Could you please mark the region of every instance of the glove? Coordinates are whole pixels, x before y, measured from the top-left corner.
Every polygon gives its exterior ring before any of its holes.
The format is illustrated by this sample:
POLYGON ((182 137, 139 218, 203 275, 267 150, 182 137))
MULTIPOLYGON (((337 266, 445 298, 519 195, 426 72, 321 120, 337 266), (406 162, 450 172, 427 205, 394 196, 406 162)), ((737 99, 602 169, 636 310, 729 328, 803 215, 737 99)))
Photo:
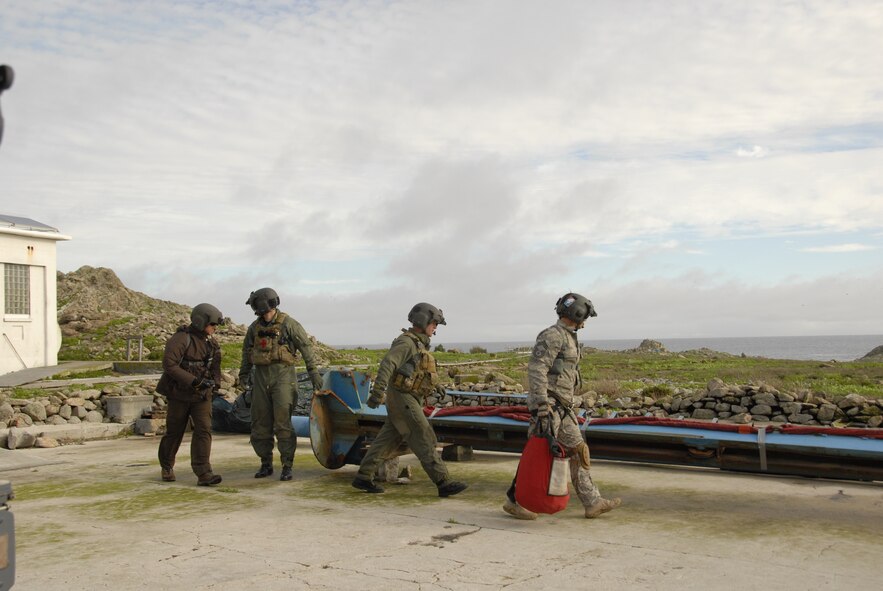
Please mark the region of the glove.
POLYGON ((385 398, 385 394, 379 390, 373 389, 370 394, 368 398, 366 403, 369 408, 375 409, 380 406, 383 402, 385 398))
POLYGON ((251 389, 251 385, 250 374, 239 374, 239 380, 240 386, 245 390, 251 389))
POLYGON ((197 391, 208 390, 214 390, 216 385, 214 380, 207 378, 197 378, 193 380, 192 385, 197 391))
POLYGON ((321 390, 323 386, 322 379, 319 373, 315 371, 309 373, 310 380, 312 384, 314 391, 321 390))
POLYGON ((536 407, 536 433, 542 435, 551 434, 552 430, 551 429, 550 410, 547 402, 544 402, 536 407))

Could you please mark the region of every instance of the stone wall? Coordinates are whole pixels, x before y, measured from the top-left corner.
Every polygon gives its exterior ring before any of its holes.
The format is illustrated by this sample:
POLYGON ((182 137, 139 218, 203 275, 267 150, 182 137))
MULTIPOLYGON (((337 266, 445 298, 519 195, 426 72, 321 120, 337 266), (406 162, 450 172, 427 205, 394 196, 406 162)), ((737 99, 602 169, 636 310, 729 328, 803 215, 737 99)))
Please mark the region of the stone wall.
MULTIPOLYGON (((578 407, 585 408, 592 417, 652 416, 724 421, 737 423, 766 422, 864 428, 879 428, 883 422, 883 398, 865 397, 857 394, 839 395, 826 395, 807 391, 785 392, 764 384, 730 385, 715 377, 702 389, 695 390, 677 389, 671 395, 657 396, 654 388, 611 396, 606 396, 590 391, 580 397, 578 407)), ((459 405, 474 406, 481 404, 525 404, 524 397, 506 397, 506 393, 518 394, 523 390, 520 384, 491 380, 477 383, 448 384, 448 388, 478 393, 485 392, 501 392, 503 397, 485 397, 446 395, 429 397, 428 404, 447 407, 459 405)))
MULTIPOLYGON (((591 391, 578 398, 578 405, 593 417, 655 416, 741 423, 766 422, 860 428, 879 428, 883 422, 883 399, 850 394, 843 396, 831 396, 806 391, 784 392, 765 384, 730 385, 714 378, 703 388, 696 390, 678 389, 661 397, 654 394, 661 389, 649 387, 643 390, 604 396, 591 391)), ((36 425, 59 425, 85 423, 111 423, 113 419, 108 412, 108 399, 125 396, 152 397, 151 410, 162 417, 167 404, 165 397, 154 392, 158 377, 135 382, 110 384, 85 390, 70 386, 46 390, 45 395, 30 399, 11 399, 12 389, 0 390, 0 427, 24 428, 36 425)), ((461 379, 442 385, 445 389, 470 393, 462 395, 437 392, 427 398, 427 406, 522 405, 526 403, 522 385, 504 376, 490 374, 475 382, 461 379)), ((307 374, 303 371, 299 376, 299 396, 295 414, 309 415, 312 388, 307 374)), ((238 377, 236 371, 223 371, 221 393, 232 402, 237 396, 238 377)), ((41 444, 39 437, 32 441, 16 442, 17 447, 41 444)))
MULTIPOLYGON (((36 425, 61 425, 87 423, 112 423, 115 418, 108 411, 108 399, 137 396, 152 398, 152 410, 163 411, 167 405, 165 397, 157 393, 155 389, 159 376, 133 382, 120 382, 84 389, 73 386, 46 389, 44 395, 29 399, 12 398, 13 389, 0 389, 0 427, 17 428, 24 428, 36 425)), ((235 399, 237 376, 235 372, 223 371, 222 376, 221 393, 231 400, 235 399)))

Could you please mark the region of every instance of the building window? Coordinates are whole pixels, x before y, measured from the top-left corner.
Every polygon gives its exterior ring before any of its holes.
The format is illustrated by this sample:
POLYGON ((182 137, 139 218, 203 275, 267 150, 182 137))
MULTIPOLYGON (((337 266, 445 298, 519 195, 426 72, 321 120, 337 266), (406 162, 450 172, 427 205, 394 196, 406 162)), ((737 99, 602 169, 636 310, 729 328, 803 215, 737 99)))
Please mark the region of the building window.
POLYGON ((30 280, 29 273, 30 267, 27 265, 11 264, 7 263, 4 267, 5 309, 5 314, 10 315, 30 315, 30 280))

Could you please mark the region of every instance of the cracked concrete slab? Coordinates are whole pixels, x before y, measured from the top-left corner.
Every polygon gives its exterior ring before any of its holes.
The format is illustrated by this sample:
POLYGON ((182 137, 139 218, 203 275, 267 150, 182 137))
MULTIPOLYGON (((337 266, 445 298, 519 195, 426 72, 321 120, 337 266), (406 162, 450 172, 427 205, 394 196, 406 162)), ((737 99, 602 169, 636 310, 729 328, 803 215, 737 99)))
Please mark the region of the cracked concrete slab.
POLYGON ((529 522, 514 520, 501 510, 504 493, 516 467, 516 455, 477 453, 474 462, 450 464, 452 475, 471 484, 466 493, 441 500, 412 455, 402 459, 416 467, 411 485, 391 487, 382 495, 367 495, 348 486, 356 467, 327 471, 313 459, 307 440, 300 440, 293 482, 252 478, 258 464, 245 435, 215 435, 212 462, 225 481, 218 487, 197 487, 188 465, 187 440, 179 454, 176 483, 161 483, 156 455, 157 439, 135 437, 30 451, 46 464, 3 473, 13 482, 18 554, 16 590, 189 589, 212 591, 297 589, 530 590, 540 588, 721 589, 878 589, 878 560, 883 553, 883 488, 882 484, 770 477, 690 469, 594 462, 592 473, 604 494, 622 496, 623 507, 596 520, 585 520, 575 497, 566 511, 529 522))

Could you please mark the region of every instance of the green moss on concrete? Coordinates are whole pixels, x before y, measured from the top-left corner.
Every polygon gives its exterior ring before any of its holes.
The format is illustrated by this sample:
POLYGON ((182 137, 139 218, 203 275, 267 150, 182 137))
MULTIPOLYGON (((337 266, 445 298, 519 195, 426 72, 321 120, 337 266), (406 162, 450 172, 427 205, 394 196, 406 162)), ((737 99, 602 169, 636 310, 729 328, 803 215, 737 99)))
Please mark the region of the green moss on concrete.
POLYGON ((66 542, 74 542, 78 537, 77 533, 65 529, 57 524, 48 525, 28 526, 17 525, 16 530, 16 539, 15 544, 17 552, 26 551, 38 547, 62 544, 66 542))
POLYGON ((248 498, 237 498, 236 503, 231 503, 229 493, 209 487, 163 485, 131 495, 123 496, 105 501, 99 504, 83 504, 73 507, 76 511, 97 518, 112 520, 144 521, 158 519, 168 515, 179 517, 209 512, 220 512, 237 510, 252 506, 256 502, 248 498))
POLYGON ((76 481, 24 484, 15 486, 16 501, 41 500, 68 497, 97 497, 128 492, 137 488, 139 484, 126 482, 98 482, 76 481))

